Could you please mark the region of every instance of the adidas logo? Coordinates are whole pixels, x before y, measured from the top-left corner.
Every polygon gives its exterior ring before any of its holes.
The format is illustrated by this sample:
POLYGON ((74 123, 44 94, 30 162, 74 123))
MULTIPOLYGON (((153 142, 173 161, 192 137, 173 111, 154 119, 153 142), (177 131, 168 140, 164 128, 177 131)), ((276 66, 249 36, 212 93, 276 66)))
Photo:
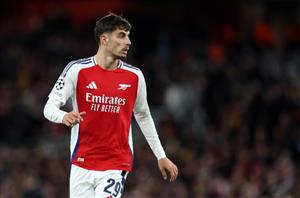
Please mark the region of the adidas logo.
POLYGON ((93 81, 87 85, 86 88, 91 89, 98 89, 98 88, 95 82, 93 81))

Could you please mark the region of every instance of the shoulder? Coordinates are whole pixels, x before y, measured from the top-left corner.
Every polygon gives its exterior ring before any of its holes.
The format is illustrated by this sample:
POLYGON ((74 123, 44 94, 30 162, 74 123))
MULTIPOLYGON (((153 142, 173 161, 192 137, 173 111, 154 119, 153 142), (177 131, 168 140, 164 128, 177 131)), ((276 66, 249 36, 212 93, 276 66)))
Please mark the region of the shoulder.
POLYGON ((122 61, 120 65, 121 65, 120 68, 126 70, 135 74, 139 77, 143 76, 143 74, 141 70, 137 67, 134 66, 122 61))
POLYGON ((93 57, 87 57, 89 58, 84 58, 76 60, 74 60, 68 63, 65 67, 62 73, 61 74, 62 77, 65 77, 67 74, 68 73, 75 71, 79 71, 81 69, 95 65, 93 57))
POLYGON ((121 64, 121 68, 126 69, 134 70, 139 71, 141 71, 139 68, 134 66, 122 61, 121 64))

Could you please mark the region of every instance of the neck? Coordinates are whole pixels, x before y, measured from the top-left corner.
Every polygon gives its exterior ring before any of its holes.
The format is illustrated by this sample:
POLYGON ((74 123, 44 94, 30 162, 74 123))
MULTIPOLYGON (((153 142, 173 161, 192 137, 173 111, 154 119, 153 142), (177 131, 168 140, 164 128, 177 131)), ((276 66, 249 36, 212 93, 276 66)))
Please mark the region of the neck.
POLYGON ((99 66, 106 70, 113 70, 117 68, 118 66, 118 62, 119 60, 108 54, 103 51, 99 50, 101 49, 99 47, 98 51, 95 56, 96 61, 99 66))

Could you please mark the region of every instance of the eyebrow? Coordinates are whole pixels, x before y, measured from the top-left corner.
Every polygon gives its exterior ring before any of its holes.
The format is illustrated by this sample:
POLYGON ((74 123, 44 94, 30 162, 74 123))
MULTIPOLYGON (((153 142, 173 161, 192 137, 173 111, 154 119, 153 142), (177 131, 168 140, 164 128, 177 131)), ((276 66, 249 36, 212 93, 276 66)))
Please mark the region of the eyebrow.
POLYGON ((130 33, 129 31, 121 31, 117 33, 119 34, 128 35, 129 37, 130 33))

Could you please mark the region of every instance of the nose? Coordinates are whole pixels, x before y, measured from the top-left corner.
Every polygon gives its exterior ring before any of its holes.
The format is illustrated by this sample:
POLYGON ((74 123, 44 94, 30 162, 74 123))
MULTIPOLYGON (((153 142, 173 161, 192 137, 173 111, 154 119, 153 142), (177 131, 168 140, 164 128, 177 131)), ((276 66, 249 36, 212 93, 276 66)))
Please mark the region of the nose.
POLYGON ((130 46, 131 44, 131 42, 129 38, 127 38, 126 41, 126 45, 130 46))

